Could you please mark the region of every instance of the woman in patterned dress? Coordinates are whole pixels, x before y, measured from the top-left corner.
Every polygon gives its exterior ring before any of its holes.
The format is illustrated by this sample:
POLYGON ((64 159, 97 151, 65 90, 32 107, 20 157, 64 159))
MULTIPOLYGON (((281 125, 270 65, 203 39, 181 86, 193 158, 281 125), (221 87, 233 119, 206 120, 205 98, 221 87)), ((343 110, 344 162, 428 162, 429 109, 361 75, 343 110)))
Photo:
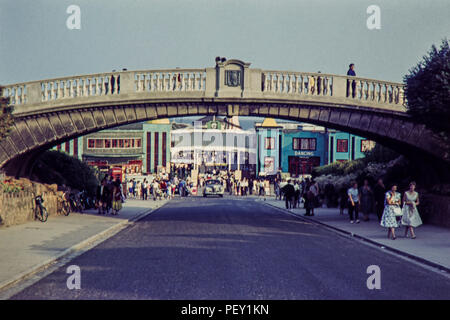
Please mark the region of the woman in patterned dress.
POLYGON ((414 228, 419 226, 423 223, 417 209, 417 205, 419 205, 419 194, 415 191, 416 183, 412 181, 409 186, 409 190, 404 193, 403 200, 403 207, 402 211, 403 215, 401 220, 402 224, 406 226, 405 233, 405 237, 408 237, 408 231, 410 231, 412 240, 416 238, 416 236, 414 232, 414 228))
POLYGON ((384 227, 388 228, 388 238, 389 240, 392 233, 392 240, 396 239, 395 233, 395 229, 398 225, 396 218, 396 211, 400 210, 401 198, 401 194, 397 192, 397 185, 395 184, 391 186, 391 190, 386 193, 385 198, 385 206, 383 214, 381 220, 380 225, 384 227))

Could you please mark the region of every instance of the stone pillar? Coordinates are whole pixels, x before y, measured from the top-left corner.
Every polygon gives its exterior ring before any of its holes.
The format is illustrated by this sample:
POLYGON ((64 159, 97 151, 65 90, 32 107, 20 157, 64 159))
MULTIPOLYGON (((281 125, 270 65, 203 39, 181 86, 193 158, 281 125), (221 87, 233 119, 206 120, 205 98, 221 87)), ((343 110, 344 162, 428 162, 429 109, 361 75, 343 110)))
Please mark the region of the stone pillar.
POLYGON ((332 95, 333 97, 346 98, 347 83, 347 79, 346 77, 334 76, 333 78, 332 91, 332 95))
POLYGON ((135 92, 135 85, 134 72, 130 72, 126 71, 128 72, 121 72, 119 73, 120 77, 120 94, 131 94, 135 92))
POLYGON ((42 98, 41 93, 41 83, 39 82, 34 82, 26 85, 27 93, 27 104, 40 103, 42 98))
POLYGON ((216 68, 207 68, 206 71, 206 76, 205 95, 207 97, 214 97, 216 94, 217 87, 216 86, 216 68))

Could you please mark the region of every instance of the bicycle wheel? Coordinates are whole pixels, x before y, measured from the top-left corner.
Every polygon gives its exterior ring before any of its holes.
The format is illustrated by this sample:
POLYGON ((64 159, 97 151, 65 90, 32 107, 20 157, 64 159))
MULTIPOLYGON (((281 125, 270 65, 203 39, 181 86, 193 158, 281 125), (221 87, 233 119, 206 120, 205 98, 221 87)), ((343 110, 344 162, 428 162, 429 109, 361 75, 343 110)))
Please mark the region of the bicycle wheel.
POLYGON ((46 222, 48 217, 48 213, 46 208, 41 205, 41 206, 38 207, 38 211, 36 215, 37 218, 42 222, 46 222))
POLYGON ((67 201, 64 201, 63 204, 62 211, 63 209, 63 213, 66 217, 67 216, 70 214, 70 206, 67 201))

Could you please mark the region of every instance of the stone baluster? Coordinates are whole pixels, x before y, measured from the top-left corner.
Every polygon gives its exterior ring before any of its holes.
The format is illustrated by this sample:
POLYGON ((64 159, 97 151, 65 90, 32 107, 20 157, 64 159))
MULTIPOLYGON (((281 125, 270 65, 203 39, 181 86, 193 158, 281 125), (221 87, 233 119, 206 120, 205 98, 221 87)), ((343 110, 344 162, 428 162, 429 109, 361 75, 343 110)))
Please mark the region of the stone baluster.
POLYGON ((171 82, 171 74, 169 73, 166 74, 165 85, 165 91, 171 91, 170 80, 171 82))
POLYGON ((277 94, 279 92, 281 92, 281 84, 282 78, 281 80, 281 75, 277 73, 276 76, 276 90, 277 94))
POLYGON ((90 95, 89 90, 89 80, 88 78, 84 78, 83 81, 83 86, 84 84, 83 90, 84 96, 88 96, 90 95))
POLYGON ((273 73, 271 73, 270 76, 270 90, 271 92, 275 92, 276 86, 275 78, 275 74, 273 73))
POLYGON ((106 84, 105 80, 103 76, 102 75, 99 79, 100 83, 100 89, 101 93, 99 94, 104 95, 106 94, 106 84))
POLYGON ((99 94, 100 87, 99 86, 99 77, 97 77, 99 76, 95 77, 95 82, 94 86, 95 94, 97 97, 99 94))
POLYGON ((189 73, 183 73, 184 86, 184 90, 187 91, 189 90, 189 73))
POLYGON ((198 79, 198 87, 197 85, 198 90, 204 90, 203 82, 204 78, 204 77, 203 73, 200 73, 198 79))
POLYGON ((68 80, 63 80, 62 83, 62 89, 61 87, 62 91, 61 91, 62 93, 62 98, 66 99, 68 94, 67 89, 68 80))
MULTIPOLYGON (((136 91, 138 92, 142 91, 141 82, 141 74, 137 73, 138 74, 135 74, 136 79, 135 77, 136 91)), ((145 77, 144 80, 145 82, 145 77)))
POLYGON ((283 93, 285 93, 286 92, 287 84, 286 85, 287 81, 287 75, 285 74, 281 74, 281 88, 280 92, 283 93))
POLYGON ((96 94, 96 90, 95 92, 96 86, 96 78, 94 77, 95 78, 90 78, 89 80, 90 86, 89 91, 91 96, 97 95, 96 94))
POLYGON ((189 73, 189 87, 190 91, 194 91, 195 89, 195 77, 194 79, 195 74, 193 73, 189 73))
POLYGON ((18 87, 15 87, 14 90, 14 104, 19 104, 19 92, 18 87))
POLYGON ((58 82, 57 80, 57 87, 58 89, 57 94, 57 98, 60 99, 64 97, 63 91, 64 89, 64 82, 63 80, 59 80, 58 82))
POLYGON ((152 74, 151 73, 150 81, 151 79, 152 86, 151 90, 153 91, 157 91, 158 87, 157 85, 158 83, 158 79, 157 81, 158 74, 156 73, 152 74))
POLYGON ((53 100, 55 99, 54 92, 54 82, 50 82, 49 85, 49 92, 48 97, 49 95, 49 100, 53 100))
POLYGON ((77 97, 82 97, 83 95, 83 86, 81 78, 80 78, 75 81, 77 81, 76 94, 77 97))
POLYGON ((298 87, 299 83, 298 78, 299 80, 299 75, 295 75, 297 74, 293 75, 292 87, 292 91, 290 92, 297 94, 298 92, 298 87))
POLYGON ((143 86, 143 91, 150 91, 151 89, 152 84, 151 82, 152 76, 151 72, 150 74, 145 74, 144 77, 144 83, 143 81, 144 88, 143 86))
POLYGON ((160 89, 159 85, 160 81, 160 77, 159 73, 156 73, 155 76, 155 91, 161 90, 160 89))

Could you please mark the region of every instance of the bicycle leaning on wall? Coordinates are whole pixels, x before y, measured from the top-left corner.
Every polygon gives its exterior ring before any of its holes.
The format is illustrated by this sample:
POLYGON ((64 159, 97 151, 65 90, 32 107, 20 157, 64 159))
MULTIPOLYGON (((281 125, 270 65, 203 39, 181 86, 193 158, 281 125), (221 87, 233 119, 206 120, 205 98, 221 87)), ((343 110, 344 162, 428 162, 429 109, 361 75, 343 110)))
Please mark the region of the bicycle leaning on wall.
POLYGON ((67 192, 66 191, 63 195, 58 197, 58 212, 62 212, 65 216, 68 216, 70 214, 71 210, 71 206, 69 200, 68 201, 69 196, 67 192))
POLYGON ((46 222, 48 217, 48 213, 46 208, 43 205, 44 199, 43 201, 42 195, 39 195, 34 198, 34 202, 35 204, 34 209, 35 219, 37 219, 41 221, 42 222, 46 222))

